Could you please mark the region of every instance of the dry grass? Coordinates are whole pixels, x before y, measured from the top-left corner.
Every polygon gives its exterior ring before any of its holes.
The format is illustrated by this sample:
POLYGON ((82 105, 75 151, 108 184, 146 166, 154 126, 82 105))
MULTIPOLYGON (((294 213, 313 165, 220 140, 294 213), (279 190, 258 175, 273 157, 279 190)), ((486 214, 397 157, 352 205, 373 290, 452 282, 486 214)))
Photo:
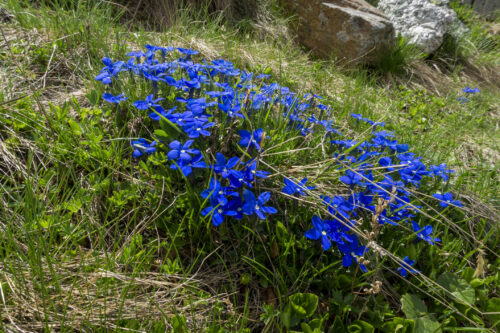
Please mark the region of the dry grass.
POLYGON ((255 18, 258 12, 259 0, 160 0, 116 0, 112 3, 121 10, 125 9, 124 15, 124 19, 135 23, 139 23, 155 30, 163 31, 174 25, 180 15, 184 15, 188 12, 180 8, 185 8, 203 13, 216 15, 223 14, 226 19, 231 20, 235 20, 247 18, 255 18))
POLYGON ((221 274, 200 274, 201 281, 196 274, 189 278, 172 274, 149 272, 139 274, 132 274, 127 266, 116 263, 114 271, 99 268, 106 259, 104 255, 98 257, 88 254, 82 257, 56 263, 43 261, 40 267, 47 279, 43 280, 32 278, 38 275, 23 261, 12 261, 16 274, 12 273, 12 267, 4 267, 0 264, 1 276, 1 305, 6 328, 17 332, 50 330, 59 332, 61 329, 80 330, 91 327, 105 327, 109 329, 116 328, 116 320, 134 319, 141 322, 164 321, 166 328, 171 327, 167 321, 176 315, 181 315, 188 319, 188 326, 192 329, 203 326, 208 321, 216 303, 221 309, 221 318, 231 318, 235 313, 228 293, 215 293, 214 287, 224 282, 221 274), (50 275, 58 277, 53 279, 50 275))
POLYGON ((23 29, 14 23, 2 26, 2 36, 0 36, 0 54, 4 54, 4 60, 0 60, 1 65, 0 74, 0 90, 4 92, 4 98, 9 99, 2 104, 8 104, 9 100, 15 100, 23 96, 31 96, 36 92, 38 101, 46 107, 50 102, 57 105, 76 97, 85 107, 86 102, 83 97, 82 84, 82 75, 74 69, 79 67, 75 65, 77 57, 85 53, 83 46, 73 49, 69 54, 60 52, 57 48, 56 40, 34 29, 30 30, 23 29), (44 52, 50 50, 50 54, 44 55, 49 57, 45 67, 41 62, 46 60, 36 59, 37 52, 44 52))

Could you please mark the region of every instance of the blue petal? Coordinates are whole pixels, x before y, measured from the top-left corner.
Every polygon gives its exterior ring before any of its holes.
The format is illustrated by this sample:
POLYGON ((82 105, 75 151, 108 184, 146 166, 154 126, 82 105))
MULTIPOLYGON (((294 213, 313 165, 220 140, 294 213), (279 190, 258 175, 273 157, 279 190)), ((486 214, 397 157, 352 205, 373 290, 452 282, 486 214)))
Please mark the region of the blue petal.
POLYGON ((318 229, 314 228, 305 232, 305 237, 312 240, 316 240, 320 238, 321 237, 321 233, 318 229))
POLYGON ((353 257, 349 254, 348 254, 344 256, 342 261, 342 265, 345 267, 350 267, 352 265, 353 261, 353 257))
POLYGON ((322 246, 325 251, 327 250, 331 247, 331 243, 330 239, 326 236, 322 235, 321 240, 322 246))

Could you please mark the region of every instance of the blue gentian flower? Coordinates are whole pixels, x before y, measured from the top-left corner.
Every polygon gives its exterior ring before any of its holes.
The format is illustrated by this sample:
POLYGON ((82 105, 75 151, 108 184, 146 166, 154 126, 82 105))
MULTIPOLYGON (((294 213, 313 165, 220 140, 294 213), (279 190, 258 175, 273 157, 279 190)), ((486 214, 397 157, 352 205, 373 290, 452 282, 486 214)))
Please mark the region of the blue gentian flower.
POLYGON ((141 110, 148 110, 149 108, 160 107, 159 103, 158 105, 157 103, 165 98, 159 98, 155 100, 153 99, 153 95, 148 95, 144 101, 140 100, 133 103, 133 106, 141 110))
POLYGON ((110 58, 106 57, 105 56, 102 60, 102 61, 105 66, 106 67, 102 68, 101 73, 95 77, 95 80, 100 81, 105 85, 113 83, 112 82, 112 78, 117 77, 117 75, 121 72, 126 70, 125 68, 126 66, 124 62, 122 61, 113 62, 110 58))
POLYGON ((267 79, 271 76, 268 74, 259 74, 261 75, 257 75, 256 78, 259 79, 267 79))
MULTIPOLYGON (((364 246, 358 246, 358 239, 354 234, 352 237, 352 242, 348 242, 341 244, 337 244, 340 251, 343 255, 342 264, 345 267, 349 267, 354 263, 352 262, 357 262, 357 257, 361 257, 365 254, 368 249, 364 246)), ((365 265, 360 265, 361 271, 367 272, 365 265)))
POLYGON ((239 160, 239 158, 238 157, 234 157, 230 159, 229 159, 226 164, 226 159, 222 153, 217 153, 216 156, 216 162, 217 162, 213 167, 214 171, 218 174, 221 174, 222 177, 225 178, 229 177, 230 173, 231 170, 235 167, 239 160))
POLYGON ((256 177, 263 178, 267 178, 267 176, 271 173, 267 171, 257 170, 257 161, 255 160, 250 160, 246 165, 245 175, 245 179, 249 182, 252 183, 256 181, 256 177))
POLYGON ((237 219, 242 219, 243 217, 243 203, 240 197, 237 197, 229 201, 228 206, 227 204, 228 209, 234 211, 236 214, 232 216, 237 219))
POLYGON ((237 105, 239 104, 233 106, 229 105, 225 105, 220 103, 218 105, 220 109, 226 113, 230 118, 239 117, 243 119, 246 117, 242 114, 238 112, 241 111, 241 105, 237 105))
POLYGON ((479 88, 475 88, 473 89, 468 86, 466 88, 462 89, 463 92, 471 94, 476 94, 474 93, 480 92, 479 88))
POLYGON ((153 154, 156 150, 155 146, 158 142, 154 141, 152 143, 148 143, 145 139, 141 138, 139 138, 139 139, 131 141, 131 145, 134 149, 133 156, 135 158, 139 157, 145 154, 149 155, 153 154))
POLYGON ((403 260, 402 267, 397 268, 397 271, 401 276, 406 277, 407 277, 407 273, 408 271, 415 274, 419 272, 411 267, 412 266, 415 264, 415 261, 408 258, 410 257, 406 256, 403 260))
POLYGON ((327 196, 321 196, 322 202, 326 205, 329 212, 334 215, 338 213, 338 214, 342 215, 345 219, 349 219, 350 217, 348 212, 352 211, 353 207, 350 202, 343 197, 341 196, 335 196, 331 198, 327 196))
POLYGON ((439 200, 439 205, 444 208, 448 207, 450 205, 461 207, 463 207, 462 203, 461 202, 457 200, 453 200, 453 196, 452 193, 448 192, 443 194, 437 193, 433 194, 433 197, 439 200))
POLYGON ((127 56, 136 58, 138 62, 140 59, 140 58, 145 56, 145 53, 141 51, 132 51, 128 53, 127 52, 127 56))
POLYGON ((109 93, 104 93, 103 95, 103 99, 108 102, 113 104, 117 104, 121 102, 122 101, 127 100, 127 97, 126 97, 122 94, 115 96, 109 93))
POLYGON ((189 148, 195 140, 188 140, 183 144, 177 140, 173 140, 168 146, 172 149, 168 152, 167 156, 169 160, 178 160, 185 163, 191 161, 192 156, 189 154, 195 155, 200 154, 200 151, 196 149, 191 149, 189 148))
POLYGON ((179 47, 176 49, 181 53, 187 55, 195 55, 199 53, 199 51, 191 49, 192 48, 188 49, 179 47))
POLYGON ((171 165, 170 168, 173 169, 180 169, 183 174, 185 177, 189 176, 192 172, 193 167, 194 168, 207 168, 207 165, 204 160, 202 155, 201 154, 194 156, 189 162, 183 162, 183 161, 179 159, 176 163, 171 165))
POLYGON ((396 170, 392 167, 390 166, 394 165, 392 163, 392 159, 390 157, 386 156, 379 159, 379 165, 380 165, 387 168, 387 170, 391 171, 396 170))
POLYGON ((252 134, 248 131, 244 130, 239 130, 239 134, 241 138, 239 142, 239 145, 246 148, 249 147, 255 147, 259 152, 261 149, 260 143, 261 144, 263 140, 263 136, 264 132, 262 128, 258 129, 256 129, 252 134))
POLYGON ((396 203, 390 203, 391 210, 392 214, 392 218, 397 221, 407 220, 413 217, 414 217, 411 210, 410 210, 405 207, 408 207, 409 199, 405 198, 408 202, 399 203, 395 204, 396 203))
POLYGON ((306 181, 307 183, 307 178, 303 178, 298 184, 291 180, 285 177, 284 180, 285 186, 282 190, 282 193, 289 194, 287 195, 292 195, 296 193, 300 194, 299 195, 305 196, 308 194, 304 191, 310 190, 308 191, 312 190, 316 187, 314 186, 305 186, 306 181))
POLYGON ((209 132, 205 129, 212 127, 216 123, 212 122, 201 124, 198 121, 195 126, 187 124, 183 129, 185 131, 189 138, 197 138, 201 135, 206 136, 210 136, 210 132, 209 132))
POLYGON ((191 57, 191 55, 195 55, 199 53, 197 50, 196 50, 181 48, 180 47, 176 49, 181 53, 185 55, 185 57, 180 59, 180 61, 189 61, 191 57))
POLYGON ((209 188, 201 192, 201 196, 204 198, 210 198, 214 197, 218 203, 224 206, 229 202, 226 196, 239 197, 239 194, 229 187, 222 187, 221 183, 214 178, 210 180, 209 188))
POLYGON ((234 170, 229 170, 228 177, 228 178, 230 182, 230 186, 236 188, 240 188, 244 185, 249 186, 247 187, 252 188, 252 186, 251 182, 246 179, 245 174, 241 171, 236 170, 232 169, 234 170))
POLYGON ((224 220, 224 216, 236 216, 237 212, 233 210, 230 204, 222 205, 218 202, 216 198, 210 196, 210 202, 211 206, 204 208, 201 212, 202 216, 210 216, 212 220, 213 225, 216 227, 220 225, 224 220))
POLYGON ((177 108, 176 106, 171 109, 167 111, 166 111, 161 107, 156 105, 153 109, 156 111, 150 113, 149 116, 152 120, 156 121, 160 121, 161 118, 165 118, 174 123, 176 118, 172 114, 173 111, 177 108), (174 121, 170 120, 173 119, 174 121))
POLYGON ((350 116, 357 120, 358 122, 363 119, 362 115, 360 114, 351 113, 350 116))
POLYGON ((424 226, 426 227, 420 228, 420 227, 418 223, 413 221, 412 224, 414 230, 417 234, 417 237, 427 242, 432 245, 435 245, 434 241, 435 242, 440 242, 440 238, 433 238, 429 235, 431 235, 433 231, 433 227, 430 225, 424 226))
POLYGON ((322 248, 326 251, 331 247, 331 240, 330 240, 332 232, 333 231, 328 222, 331 221, 324 221, 320 218, 318 216, 314 215, 312 219, 313 228, 305 232, 305 237, 312 240, 316 240, 321 239, 322 248))
POLYGON ((277 210, 273 207, 268 206, 264 206, 267 201, 269 201, 271 195, 270 192, 265 192, 259 195, 260 196, 256 199, 254 193, 246 189, 245 189, 243 194, 244 198, 243 209, 243 213, 247 215, 251 215, 255 213, 260 219, 266 219, 266 214, 272 214, 277 213, 277 210))
POLYGON ((454 170, 446 169, 447 165, 444 163, 441 164, 436 166, 437 165, 432 165, 429 167, 432 174, 435 176, 441 177, 442 180, 446 182, 449 178, 449 174, 454 173, 454 170))
POLYGON ((347 170, 346 174, 340 177, 339 179, 344 183, 351 186, 352 187, 355 185, 364 185, 363 179, 359 173, 360 172, 356 172, 356 173, 350 170, 347 170))

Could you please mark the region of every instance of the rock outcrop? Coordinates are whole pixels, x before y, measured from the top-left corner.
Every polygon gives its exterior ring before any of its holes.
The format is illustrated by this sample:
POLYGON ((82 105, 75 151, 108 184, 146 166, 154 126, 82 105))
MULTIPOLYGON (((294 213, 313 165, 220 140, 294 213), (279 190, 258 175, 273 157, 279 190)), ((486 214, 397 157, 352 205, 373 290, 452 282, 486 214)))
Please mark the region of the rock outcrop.
POLYGON ((437 50, 442 43, 444 35, 451 32, 456 29, 459 22, 456 13, 448 7, 448 0, 440 0, 433 3, 428 0, 380 0, 378 4, 378 8, 385 13, 393 24, 396 32, 400 34, 411 43, 416 45, 425 52, 429 54, 437 50))
POLYGON ((332 0, 328 1, 314 0, 294 0, 295 9, 300 19, 298 35, 300 42, 312 51, 312 53, 321 56, 333 56, 345 63, 352 64, 373 64, 390 51, 394 43, 394 29, 392 25, 382 13, 374 7, 362 0, 332 0))

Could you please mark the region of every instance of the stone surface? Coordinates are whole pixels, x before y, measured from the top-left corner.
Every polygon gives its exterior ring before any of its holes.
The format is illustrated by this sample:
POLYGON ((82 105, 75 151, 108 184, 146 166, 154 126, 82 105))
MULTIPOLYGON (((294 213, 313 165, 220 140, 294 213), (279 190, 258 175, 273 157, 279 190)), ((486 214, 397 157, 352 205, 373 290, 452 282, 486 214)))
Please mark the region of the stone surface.
POLYGON ((476 11, 481 14, 487 18, 493 19, 496 17, 495 16, 499 15, 500 7, 500 0, 461 0, 462 3, 471 7, 476 11))
POLYGON ((394 43, 394 29, 392 25, 382 13, 374 7, 361 0, 332 0, 328 1, 312 0, 294 0, 295 9, 300 19, 298 34, 300 42, 312 51, 312 53, 321 56, 334 56, 343 62, 349 64, 373 64, 390 51, 394 43))
POLYGON ((428 0, 380 0, 378 4, 378 8, 385 13, 393 24, 398 34, 400 34, 411 43, 416 45, 428 54, 437 50, 442 43, 444 35, 448 33, 456 34, 457 29, 459 29, 459 22, 456 13, 448 7, 448 0, 433 1, 433 3, 428 0))

